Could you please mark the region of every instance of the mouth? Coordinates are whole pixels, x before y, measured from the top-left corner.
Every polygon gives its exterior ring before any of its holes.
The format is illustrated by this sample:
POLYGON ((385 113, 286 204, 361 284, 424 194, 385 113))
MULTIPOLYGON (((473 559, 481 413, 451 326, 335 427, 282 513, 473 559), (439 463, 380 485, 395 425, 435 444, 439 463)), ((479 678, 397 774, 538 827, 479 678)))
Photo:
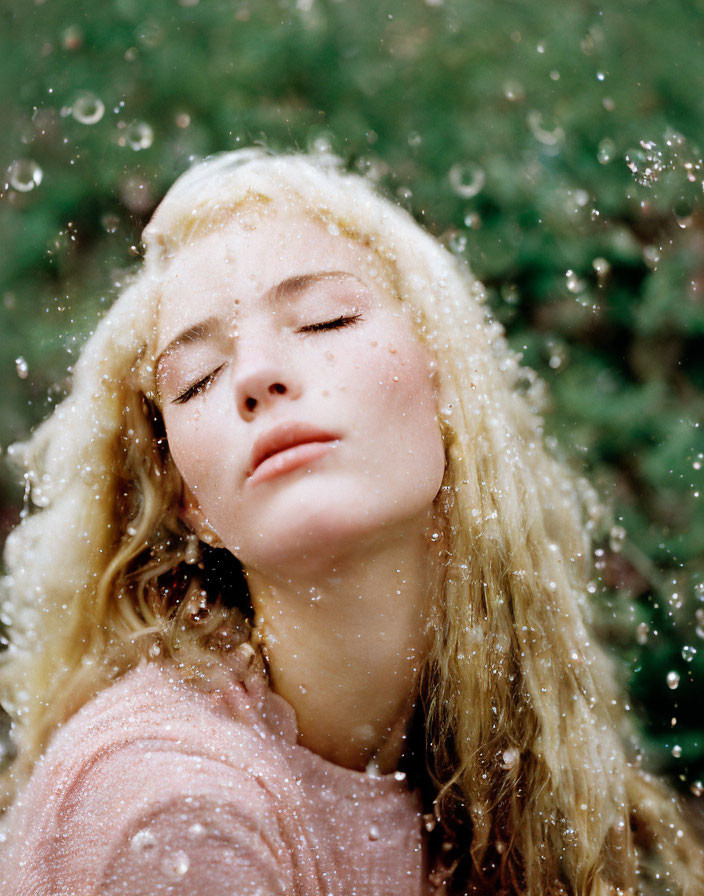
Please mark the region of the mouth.
POLYGON ((257 439, 253 448, 248 476, 251 482, 262 482, 306 464, 311 463, 324 455, 339 440, 339 436, 302 423, 287 423, 274 428, 257 439))

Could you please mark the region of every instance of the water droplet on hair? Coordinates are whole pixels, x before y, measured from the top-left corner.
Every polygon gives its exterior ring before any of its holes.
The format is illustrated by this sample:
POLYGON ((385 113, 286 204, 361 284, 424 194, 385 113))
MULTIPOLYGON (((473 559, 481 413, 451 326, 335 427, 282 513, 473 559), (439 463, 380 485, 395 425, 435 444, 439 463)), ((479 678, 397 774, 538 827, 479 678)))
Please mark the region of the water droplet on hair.
POLYGON ((90 92, 83 92, 74 101, 71 107, 71 114, 77 121, 85 125, 92 125, 98 123, 103 117, 105 110, 104 103, 94 94, 90 92))
POLYGON ((28 192, 41 184, 43 177, 43 172, 37 163, 31 160, 24 159, 12 162, 8 170, 8 179, 12 188, 19 192, 28 192))
POLYGON ((510 747, 503 751, 502 758, 502 766, 505 770, 509 770, 515 767, 519 760, 520 756, 519 752, 515 747, 510 747))

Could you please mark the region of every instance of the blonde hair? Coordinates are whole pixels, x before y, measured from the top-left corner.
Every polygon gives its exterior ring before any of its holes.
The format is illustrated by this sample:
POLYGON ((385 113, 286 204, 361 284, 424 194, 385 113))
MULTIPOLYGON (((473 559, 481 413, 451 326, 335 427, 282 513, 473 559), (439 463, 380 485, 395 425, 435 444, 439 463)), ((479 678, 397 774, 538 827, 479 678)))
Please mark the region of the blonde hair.
POLYGON ((624 728, 612 671, 587 628, 591 540, 576 479, 544 448, 541 420, 525 394, 537 388, 532 372, 524 370, 484 308, 482 289, 472 275, 402 210, 383 198, 363 178, 343 173, 336 159, 295 156, 268 157, 262 150, 242 150, 208 159, 181 177, 167 194, 144 233, 144 266, 97 327, 75 366, 72 393, 14 456, 25 468, 34 509, 8 537, 4 614, 10 619, 11 642, 0 667, 2 703, 14 719, 18 756, 6 783, 24 781, 54 728, 109 681, 143 656, 169 654, 189 677, 217 676, 223 651, 251 657, 246 591, 222 553, 196 542, 177 514, 181 483, 169 453, 153 389, 154 333, 160 278, 179 247, 223 225, 239 208, 283 200, 369 248, 388 274, 398 298, 416 308, 420 334, 435 354, 441 388, 439 411, 448 461, 439 501, 447 529, 442 617, 423 679, 422 700, 438 827, 453 843, 455 886, 529 894, 570 893, 586 896, 666 890, 690 895, 704 891, 703 858, 670 793, 627 760, 622 743, 624 728), (211 565, 226 565, 213 580, 211 565))

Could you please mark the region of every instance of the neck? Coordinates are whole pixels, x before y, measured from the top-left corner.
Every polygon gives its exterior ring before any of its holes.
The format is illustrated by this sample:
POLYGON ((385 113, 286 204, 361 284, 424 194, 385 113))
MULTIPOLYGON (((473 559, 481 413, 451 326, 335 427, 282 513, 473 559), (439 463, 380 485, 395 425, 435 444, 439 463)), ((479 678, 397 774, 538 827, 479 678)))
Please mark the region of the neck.
POLYGON ((248 569, 247 577, 258 629, 268 662, 272 688, 292 705, 298 719, 299 743, 338 765, 361 770, 373 765, 381 773, 394 772, 404 751, 406 732, 415 706, 420 671, 426 659, 430 643, 430 616, 437 565, 431 562, 426 522, 406 528, 371 549, 324 563, 318 559, 315 569, 297 571, 295 578, 284 579, 248 569))

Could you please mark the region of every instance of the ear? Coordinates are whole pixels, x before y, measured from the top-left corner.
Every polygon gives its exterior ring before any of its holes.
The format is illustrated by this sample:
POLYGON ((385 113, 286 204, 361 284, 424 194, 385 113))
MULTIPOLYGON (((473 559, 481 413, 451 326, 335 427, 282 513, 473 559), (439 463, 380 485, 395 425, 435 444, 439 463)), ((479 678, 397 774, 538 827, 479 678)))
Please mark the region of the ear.
POLYGON ((182 520, 197 536, 202 542, 215 547, 224 547, 217 533, 208 521, 199 504, 194 494, 187 485, 183 482, 182 494, 179 506, 179 515, 182 520))

